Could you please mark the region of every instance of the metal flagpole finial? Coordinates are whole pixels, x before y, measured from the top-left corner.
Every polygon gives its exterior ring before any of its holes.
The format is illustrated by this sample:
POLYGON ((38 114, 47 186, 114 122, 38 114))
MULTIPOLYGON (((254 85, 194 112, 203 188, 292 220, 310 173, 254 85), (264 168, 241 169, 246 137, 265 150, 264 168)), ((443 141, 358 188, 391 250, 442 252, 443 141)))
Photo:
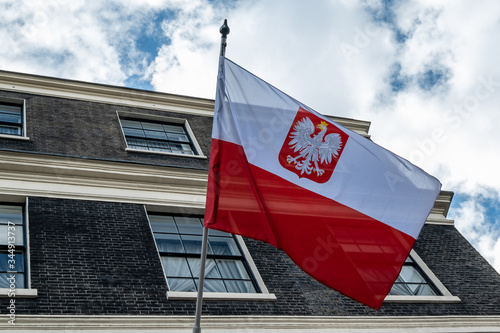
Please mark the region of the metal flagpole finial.
POLYGON ((223 24, 220 28, 220 30, 219 30, 222 36, 222 38, 226 38, 229 33, 230 33, 230 29, 227 24, 227 19, 225 19, 223 24))
POLYGON ((225 51, 227 44, 226 42, 227 36, 230 32, 230 29, 228 25, 227 24, 227 19, 225 19, 223 24, 220 28, 219 30, 221 34, 221 49, 220 54, 221 56, 225 56, 225 51))

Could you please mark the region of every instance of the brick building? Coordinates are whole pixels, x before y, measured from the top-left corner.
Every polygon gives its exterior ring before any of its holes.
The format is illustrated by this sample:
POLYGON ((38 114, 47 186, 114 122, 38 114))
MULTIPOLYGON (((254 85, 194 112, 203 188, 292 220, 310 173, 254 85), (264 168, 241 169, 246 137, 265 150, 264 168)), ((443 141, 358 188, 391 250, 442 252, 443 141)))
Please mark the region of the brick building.
MULTIPOLYGON (((200 247, 213 110, 212 100, 0 71, 0 328, 8 331, 37 332, 42 329, 57 332, 88 330, 95 332, 131 332, 190 331, 193 324, 200 247)), ((446 217, 454 193, 442 191, 399 278, 380 310, 375 311, 320 284, 301 271, 284 253, 265 243, 220 232, 211 232, 202 323, 204 331, 287 332, 294 328, 298 332, 366 332, 372 330, 390 332, 500 332, 500 276, 454 227, 453 221, 446 217)), ((358 120, 335 118, 337 122, 367 137, 370 123, 358 120)))

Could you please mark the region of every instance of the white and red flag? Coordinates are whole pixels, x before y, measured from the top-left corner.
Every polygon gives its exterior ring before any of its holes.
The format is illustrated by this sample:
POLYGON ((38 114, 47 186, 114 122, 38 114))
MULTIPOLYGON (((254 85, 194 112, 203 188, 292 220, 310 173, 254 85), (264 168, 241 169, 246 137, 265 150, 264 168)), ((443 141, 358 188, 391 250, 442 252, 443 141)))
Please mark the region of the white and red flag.
POLYGON ((255 76, 222 56, 216 98, 205 219, 205 226, 265 241, 286 252, 295 263, 310 275, 322 283, 373 308, 378 309, 394 283, 440 191, 441 185, 439 181, 414 165, 365 138, 321 115, 255 76))

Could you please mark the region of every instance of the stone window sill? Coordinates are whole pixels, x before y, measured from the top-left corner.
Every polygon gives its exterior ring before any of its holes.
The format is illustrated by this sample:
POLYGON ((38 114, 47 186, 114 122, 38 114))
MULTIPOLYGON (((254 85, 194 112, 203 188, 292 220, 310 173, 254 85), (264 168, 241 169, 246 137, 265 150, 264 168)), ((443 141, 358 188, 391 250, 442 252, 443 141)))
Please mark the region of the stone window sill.
POLYGON ((36 298, 38 295, 37 289, 18 289, 16 288, 12 293, 12 290, 9 294, 10 289, 6 288, 0 288, 0 298, 1 298, 12 297, 10 296, 13 292, 16 295, 11 298, 36 298))
POLYGON ((457 303, 461 302, 460 298, 456 296, 408 296, 404 295, 400 296, 394 295, 388 295, 384 300, 384 302, 399 303, 457 303))
MULTIPOLYGON (((229 300, 245 300, 260 301, 272 301, 276 300, 276 295, 269 293, 234 293, 212 292, 203 292, 203 300, 222 300, 220 299, 229 300)), ((197 292, 182 292, 168 291, 167 296, 168 300, 196 300, 197 296, 197 292)))
POLYGON ((153 151, 140 149, 130 148, 127 147, 126 150, 127 151, 139 153, 153 154, 164 155, 174 156, 191 158, 202 159, 207 159, 207 157, 202 155, 193 155, 181 154, 165 152, 157 151, 153 151))
POLYGON ((2 134, 0 134, 0 138, 11 139, 26 141, 29 141, 30 139, 29 137, 16 135, 2 134))

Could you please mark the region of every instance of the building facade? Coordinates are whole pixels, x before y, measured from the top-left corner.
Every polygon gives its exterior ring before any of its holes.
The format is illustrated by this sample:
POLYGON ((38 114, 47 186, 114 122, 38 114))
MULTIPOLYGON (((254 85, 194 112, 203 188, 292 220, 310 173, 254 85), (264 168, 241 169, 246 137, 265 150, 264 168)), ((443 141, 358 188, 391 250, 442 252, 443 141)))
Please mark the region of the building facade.
MULTIPOLYGON (((214 102, 210 100, 16 73, 0 71, 0 328, 14 332, 62 331, 125 332, 143 330, 150 332, 189 332, 193 324, 201 240, 201 226, 204 209, 214 102)), ((453 221, 446 217, 454 193, 442 191, 399 278, 379 311, 375 311, 320 284, 303 272, 281 251, 265 243, 216 231, 210 233, 202 327, 206 332, 289 332, 366 332, 371 330, 391 332, 500 332, 500 276, 454 227, 453 221)), ((335 117, 337 122, 367 137, 370 122, 335 117)))

